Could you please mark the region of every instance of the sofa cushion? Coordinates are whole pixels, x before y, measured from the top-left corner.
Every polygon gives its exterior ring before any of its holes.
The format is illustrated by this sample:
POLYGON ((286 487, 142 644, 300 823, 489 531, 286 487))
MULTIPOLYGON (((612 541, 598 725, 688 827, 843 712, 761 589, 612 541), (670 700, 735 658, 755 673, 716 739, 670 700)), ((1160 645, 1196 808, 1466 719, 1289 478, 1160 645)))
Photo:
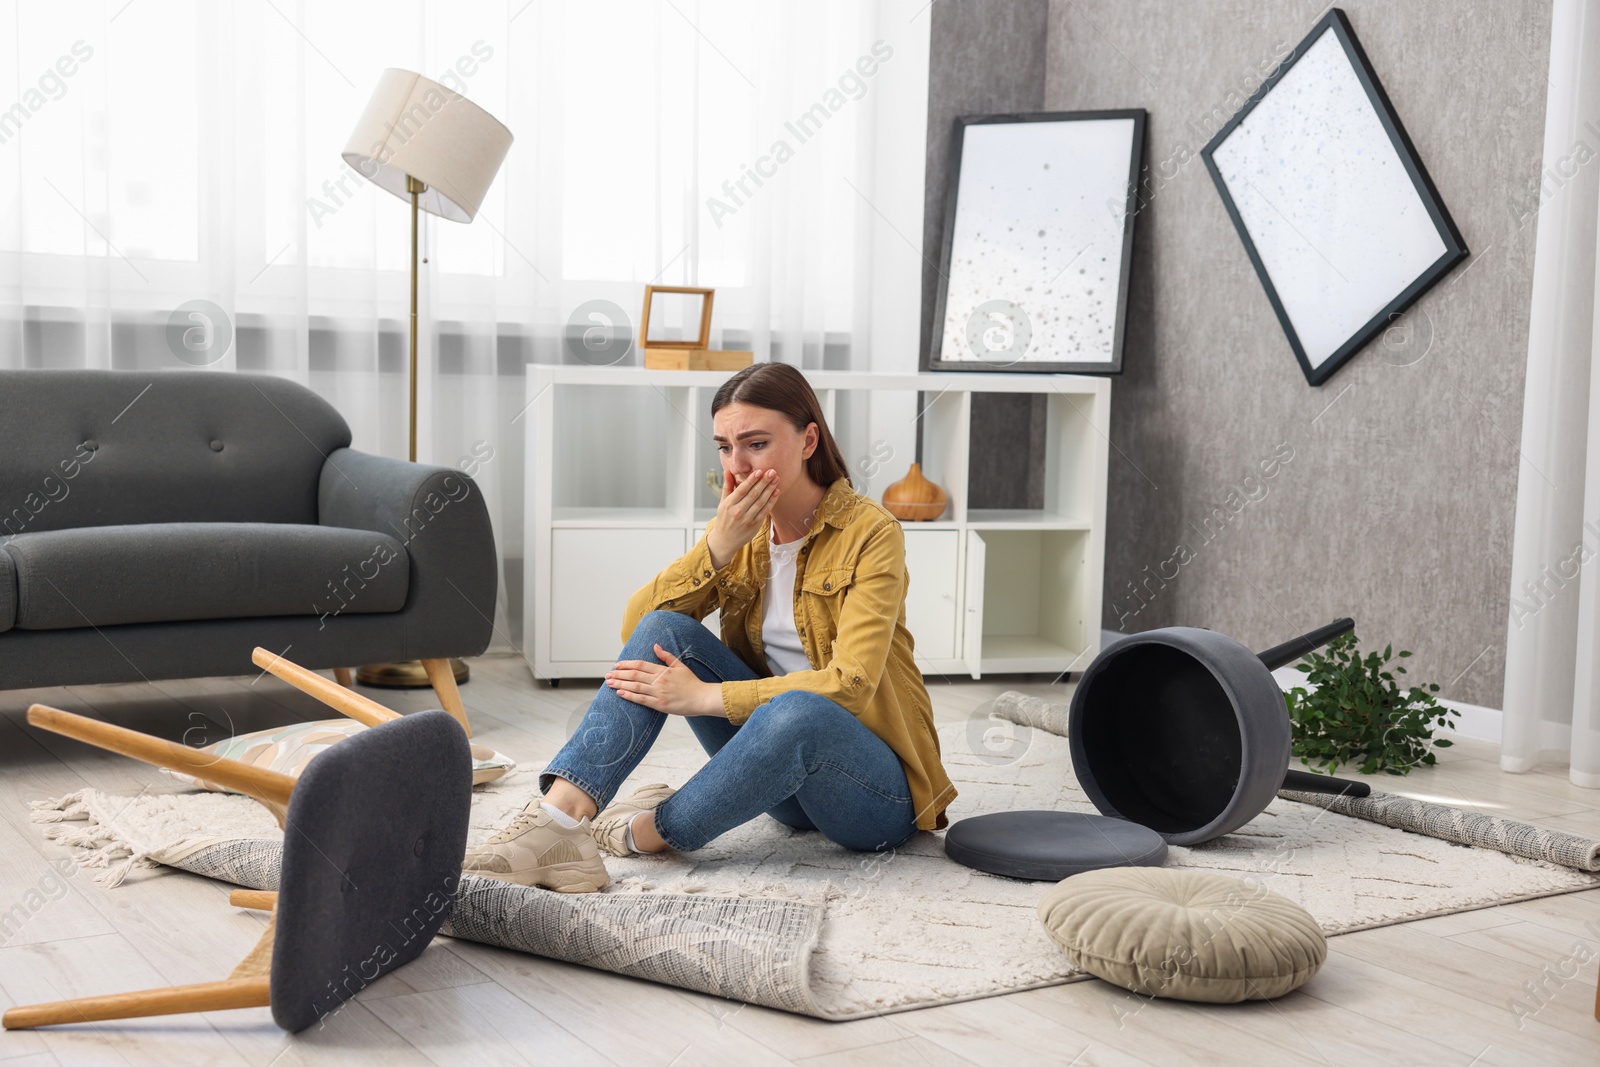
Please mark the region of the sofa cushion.
POLYGON ((317 493, 325 456, 351 444, 349 425, 329 402, 299 383, 273 375, 176 369, 156 371, 70 369, 0 371, 0 536, 93 526, 173 522, 229 522, 318 523, 317 493))
POLYGON ((15 628, 43 630, 189 620, 315 614, 325 620, 342 613, 381 613, 401 610, 409 590, 409 559, 404 547, 392 536, 365 530, 278 523, 216 523, 116 525, 23 534, 0 543, 16 570, 15 628))
POLYGON ((12 628, 15 622, 17 593, 15 568, 8 554, 0 548, 0 632, 4 632, 12 628))

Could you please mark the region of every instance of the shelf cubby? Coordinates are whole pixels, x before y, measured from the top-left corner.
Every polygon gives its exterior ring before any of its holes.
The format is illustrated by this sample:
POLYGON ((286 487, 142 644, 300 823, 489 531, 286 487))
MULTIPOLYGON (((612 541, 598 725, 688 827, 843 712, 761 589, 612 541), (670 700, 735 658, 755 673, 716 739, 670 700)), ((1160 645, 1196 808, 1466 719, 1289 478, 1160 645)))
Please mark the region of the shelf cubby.
MULTIPOLYGON (((1068 392, 1049 392, 1043 394, 1044 436, 1042 455, 1026 457, 1029 463, 1042 463, 1042 500, 1038 506, 974 507, 969 496, 965 520, 975 526, 991 529, 1090 529, 1094 523, 1094 512, 1103 490, 1103 466, 1095 461, 1109 439, 1095 423, 1097 407, 1094 398, 1068 392)), ((967 414, 970 433, 971 411, 967 414)))
POLYGON ((690 436, 691 390, 685 387, 607 386, 557 381, 549 385, 548 422, 551 447, 547 459, 551 490, 550 521, 564 523, 594 519, 609 524, 629 521, 686 523, 689 509, 683 491, 690 436), (619 408, 635 416, 624 420, 609 416, 619 408))
POLYGON ((1089 576, 1089 531, 1056 529, 984 529, 973 531, 985 544, 979 659, 983 673, 1001 673, 1080 669, 1088 666, 1083 654, 1096 646, 1100 625, 1098 613, 1090 619, 1085 612, 1090 599, 1084 585, 1091 580, 1098 586, 1100 575, 1089 576))

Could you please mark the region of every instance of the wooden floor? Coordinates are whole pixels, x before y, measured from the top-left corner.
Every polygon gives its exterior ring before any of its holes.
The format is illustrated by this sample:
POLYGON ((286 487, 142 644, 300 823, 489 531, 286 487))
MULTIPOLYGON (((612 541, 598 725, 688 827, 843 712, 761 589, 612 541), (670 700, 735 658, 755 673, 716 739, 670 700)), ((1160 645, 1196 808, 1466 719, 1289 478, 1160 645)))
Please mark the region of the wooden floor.
MULTIPOLYGON (((1124 1064, 1473 1064, 1600 1064, 1600 1023, 1592 1018, 1600 940, 1600 889, 1334 937, 1326 965, 1304 989, 1271 1003, 1208 1006, 1141 999, 1096 980, 846 1023, 827 1023, 461 941, 437 940, 417 962, 369 987, 322 1028, 287 1038, 260 1009, 0 1034, 0 1064, 228 1065, 353 1064, 702 1064, 1124 1064)), ((92 785, 105 791, 170 791, 174 783, 153 769, 26 726, 24 710, 34 700, 192 743, 327 714, 270 676, 0 693, 0 1000, 6 1005, 222 978, 258 939, 263 918, 227 906, 227 886, 183 873, 138 873, 116 891, 101 890, 82 869, 61 876, 51 863, 66 854, 28 821, 27 801, 92 785)), ((1385 788, 1559 828, 1600 832, 1600 792, 1574 788, 1557 767, 1515 777, 1498 771, 1494 746, 1469 740, 1448 751, 1441 766, 1381 781, 1385 788)), ((523 660, 509 656, 477 659, 463 694, 480 740, 518 758, 551 750, 565 737, 598 680, 568 680, 560 689, 534 682, 523 660)), ((961 720, 1005 688, 1066 700, 1066 689, 1041 676, 928 679, 939 721, 961 720)), ((403 711, 432 706, 427 692, 366 691, 403 711)), ((672 722, 660 743, 694 745, 685 723, 672 722)))

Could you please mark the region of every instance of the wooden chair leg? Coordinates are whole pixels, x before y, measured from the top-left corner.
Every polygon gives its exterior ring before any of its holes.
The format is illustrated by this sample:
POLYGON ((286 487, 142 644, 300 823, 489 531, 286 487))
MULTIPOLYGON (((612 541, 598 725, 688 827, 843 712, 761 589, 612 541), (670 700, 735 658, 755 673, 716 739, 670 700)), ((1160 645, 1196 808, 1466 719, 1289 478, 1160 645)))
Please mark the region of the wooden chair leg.
MULTIPOLYGON (((226 980, 54 1002, 13 1008, 5 1012, 2 1025, 8 1030, 62 1024, 269 1005, 271 961, 274 942, 276 917, 273 913, 256 944, 226 980)), ((270 898, 266 907, 275 906, 277 893, 238 890, 229 899, 238 905, 241 898, 270 898)))
POLYGON ((231 892, 229 899, 230 905, 239 908, 264 911, 270 911, 275 908, 278 895, 276 891, 266 891, 247 889, 237 889, 231 892))
POLYGON ((353 688, 351 670, 346 667, 337 667, 333 669, 335 678, 338 684, 348 689, 353 688))
POLYGON ((373 726, 401 717, 398 713, 346 687, 287 660, 265 648, 257 647, 252 651, 252 661, 261 668, 341 713, 369 726, 373 726))
POLYGON ((267 1006, 270 1002, 269 977, 261 976, 75 999, 13 1008, 4 1012, 3 1025, 6 1031, 52 1025, 248 1007, 267 1006))
POLYGON ((473 735, 455 680, 450 660, 446 658, 421 659, 423 666, 442 708, 451 714, 460 722, 468 737, 473 735))
POLYGON ((30 724, 155 765, 183 772, 251 796, 269 808, 282 826, 295 779, 286 775, 215 755, 190 747, 40 704, 33 704, 28 710, 27 718, 30 724))

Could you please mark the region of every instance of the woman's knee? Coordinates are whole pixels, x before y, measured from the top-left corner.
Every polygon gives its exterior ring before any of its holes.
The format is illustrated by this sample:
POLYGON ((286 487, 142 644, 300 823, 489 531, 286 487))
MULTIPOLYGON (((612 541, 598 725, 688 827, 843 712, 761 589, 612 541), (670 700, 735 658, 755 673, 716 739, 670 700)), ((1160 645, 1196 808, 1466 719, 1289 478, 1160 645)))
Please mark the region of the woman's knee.
POLYGON ((647 624, 655 627, 704 629, 703 624, 689 615, 667 609, 655 609, 642 616, 639 625, 643 626, 647 624))
POLYGON ((832 700, 806 690, 790 690, 777 695, 753 711, 743 728, 754 728, 758 733, 791 739, 803 737, 821 726, 830 710, 841 710, 832 700))
POLYGON ((688 615, 664 609, 656 609, 645 614, 636 625, 628 643, 633 646, 645 642, 646 648, 669 635, 693 634, 697 631, 703 633, 709 632, 702 623, 688 615))

